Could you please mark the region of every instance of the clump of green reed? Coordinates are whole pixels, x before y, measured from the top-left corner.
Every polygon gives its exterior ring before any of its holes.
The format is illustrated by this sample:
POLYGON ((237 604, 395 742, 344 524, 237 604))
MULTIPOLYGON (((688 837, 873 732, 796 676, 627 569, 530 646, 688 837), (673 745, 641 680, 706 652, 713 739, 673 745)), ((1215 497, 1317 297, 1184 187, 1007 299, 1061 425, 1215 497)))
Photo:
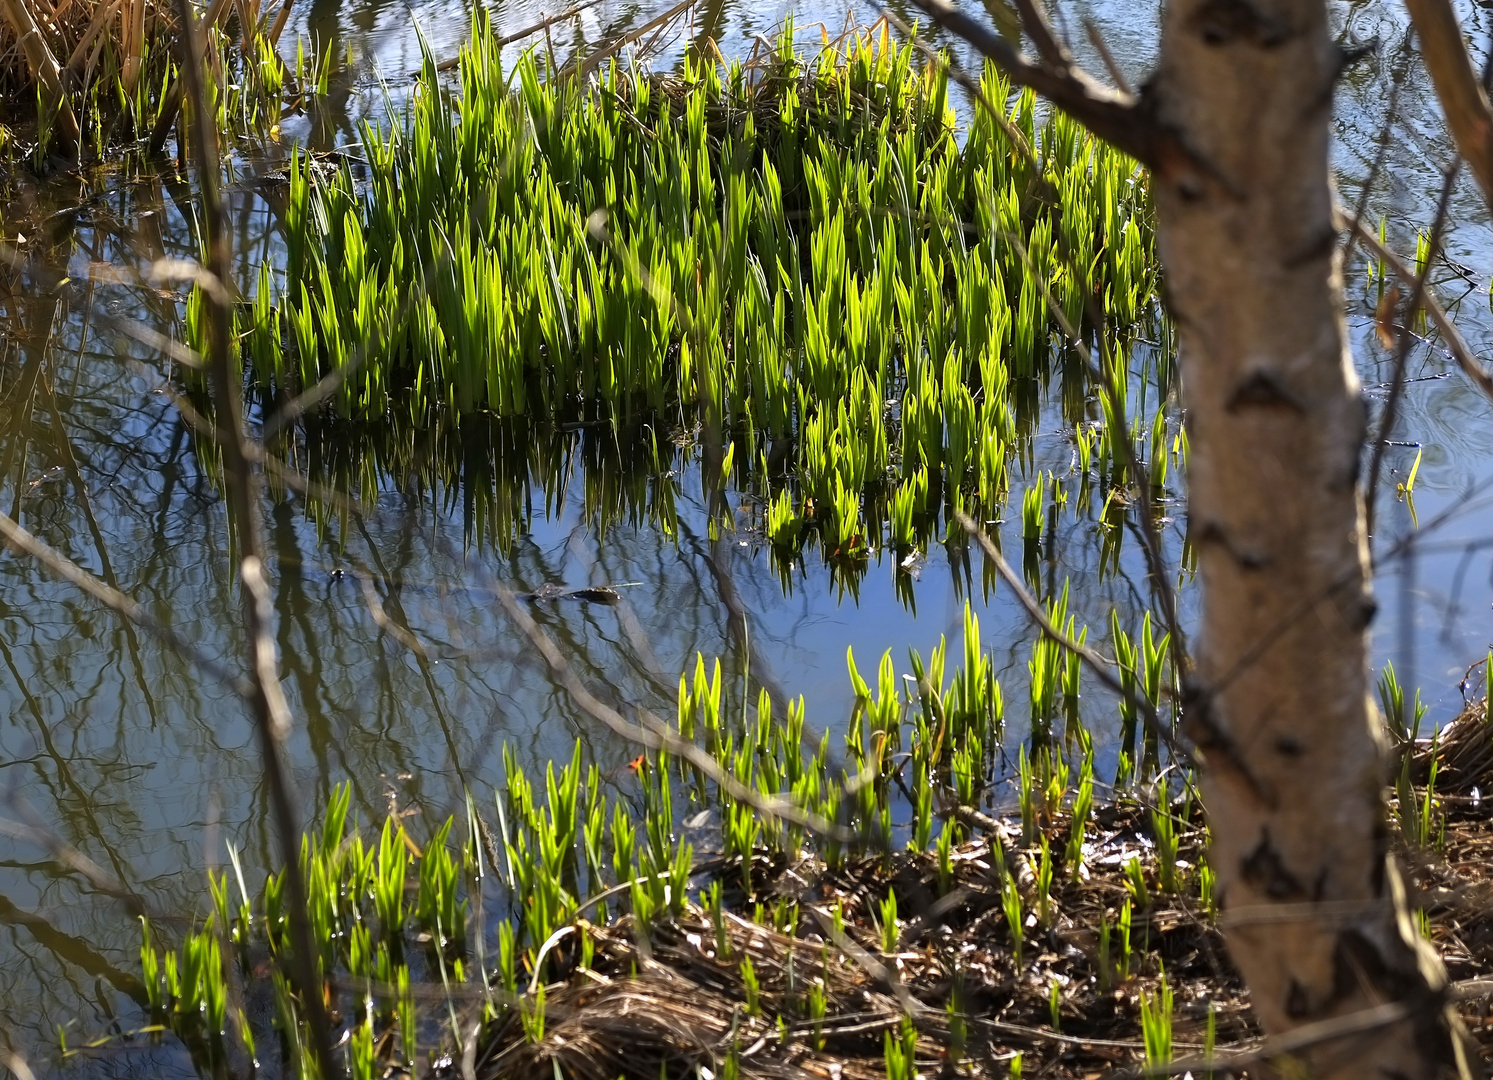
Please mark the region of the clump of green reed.
MULTIPOLYGON (((532 53, 505 68, 496 38, 480 13, 460 60, 461 113, 456 114, 428 62, 402 127, 362 131, 367 173, 322 175, 297 156, 288 173, 285 269, 271 271, 244 312, 246 365, 264 390, 296 390, 340 368, 349 376, 331 404, 342 417, 472 415, 599 418, 619 429, 646 420, 701 422, 705 435, 730 444, 736 472, 757 486, 769 539, 786 550, 817 540, 830 555, 852 560, 886 541, 902 549, 926 545, 937 502, 996 510, 1005 498, 1015 427, 1012 384, 1046 376, 1059 352, 1044 286, 1078 325, 1094 310, 1120 335, 1148 313, 1157 270, 1146 181, 1135 165, 1055 111, 1038 129, 1031 94, 1018 96, 1010 117, 1037 153, 1033 165, 993 119, 980 113, 958 140, 942 68, 915 66, 913 48, 868 35, 812 59, 794 56, 790 30, 752 71, 688 56, 680 76, 661 80, 611 64, 590 84, 551 74, 532 53), (794 448, 778 476, 765 472, 768 445, 794 448)), ((987 100, 1008 101, 1007 84, 992 68, 984 74, 987 100)))
MULTIPOLYGON (((348 1011, 348 1065, 354 1077, 368 1076, 373 1043, 387 1033, 397 1033, 406 1062, 414 1059, 419 1022, 409 987, 435 971, 454 984, 467 978, 465 878, 470 874, 470 844, 453 855, 447 844, 452 823, 448 820, 421 850, 393 818, 386 820, 376 842, 368 844, 349 818, 351 784, 333 789, 320 830, 304 836, 299 857, 308 892, 308 915, 317 964, 332 994, 333 980, 363 989, 359 1006, 348 1011), (411 891, 419 897, 412 908, 405 901, 411 891)), ((231 900, 227 874, 209 873, 210 913, 200 929, 189 932, 178 949, 162 948, 148 923, 142 929, 141 959, 147 1000, 154 1019, 182 1039, 205 1074, 219 1074, 234 1052, 253 1054, 255 1045, 269 1045, 269 1032, 259 1031, 229 986, 249 982, 267 959, 271 967, 276 1025, 296 1067, 305 1038, 302 1011, 281 971, 292 943, 283 899, 284 873, 270 874, 257 897, 250 896, 238 857, 231 850, 236 897, 231 900)))
MULTIPOLYGON (((482 840, 478 814, 470 805, 468 835, 458 846, 448 820, 420 847, 393 818, 369 841, 349 822, 351 787, 336 788, 320 828, 306 837, 301 853, 318 964, 330 987, 360 998, 344 1014, 349 1071, 360 1079, 394 1053, 411 1062, 422 1027, 411 987, 438 979, 448 988, 477 977, 489 988, 484 1018, 511 1016, 531 1043, 546 1037, 544 987, 590 965, 592 941, 583 918, 630 920, 629 934, 642 941, 686 910, 695 856, 680 824, 706 806, 719 813, 724 866, 698 899, 719 961, 736 965, 749 999, 764 992, 763 973, 729 941, 726 906, 755 911, 756 922, 791 934, 801 921, 798 905, 759 890, 775 868, 813 853, 835 867, 867 855, 889 862, 900 830, 913 850, 931 854, 941 895, 953 886, 955 849, 966 837, 960 811, 977 807, 989 789, 1004 731, 1004 698, 974 612, 965 606, 963 642, 951 663, 946 640, 925 655, 911 651, 907 677, 884 655, 870 683, 846 654, 855 709, 836 747, 829 733, 811 735, 801 698, 780 706, 701 657, 679 679, 673 734, 698 746, 713 768, 673 751, 645 752, 624 785, 586 761, 578 740, 569 759, 530 775, 507 746, 503 751, 504 781, 492 805, 498 825, 482 840), (469 915, 479 876, 495 875, 503 887, 495 950, 469 915), (768 800, 782 800, 854 832, 852 839, 826 837, 760 808, 768 800), (488 843, 496 865, 483 865, 488 843)), ((258 897, 252 897, 235 856, 232 875, 211 875, 212 912, 177 950, 163 950, 147 926, 141 958, 155 1019, 184 1039, 204 1069, 217 1068, 241 1047, 270 1044, 239 1009, 230 988, 268 959, 278 965, 290 946, 281 875, 270 875, 258 897)), ((1081 875, 1084 831, 1093 807, 1093 743, 1079 725, 1070 739, 1049 739, 1017 753, 1025 831, 1021 850, 1007 854, 996 840, 990 852, 1010 944, 1018 968, 1056 924, 1064 874, 1081 875), (1066 844, 1060 830, 1069 797, 1066 844)), ((1125 901, 1116 926, 1101 926, 1101 976, 1129 977, 1131 901, 1125 901), (1118 929, 1119 957, 1112 962, 1112 931, 1118 929)), ((902 942, 897 893, 889 889, 871 916, 877 948, 894 956, 902 942)), ((293 1057, 303 1040, 300 1007, 276 973, 276 1027, 293 1057)), ((825 1021, 825 988, 810 981, 798 1000, 811 1025, 825 1021)), ((1138 860, 1129 872, 1137 909, 1151 904, 1145 872, 1138 860)), ((1162 889, 1176 870, 1175 849, 1161 857, 1162 889)), ((836 942, 846 933, 839 903, 830 908, 836 942)), ((1158 813, 1152 821, 1161 847, 1170 819, 1158 813)), ((1049 610, 1073 634, 1061 598, 1049 610)))
POLYGON ((1156 638, 1150 613, 1144 614, 1138 646, 1122 628, 1117 611, 1111 611, 1111 632, 1117 667, 1123 691, 1119 704, 1121 720, 1121 745, 1117 784, 1123 784, 1138 775, 1153 775, 1157 770, 1159 759, 1159 735, 1155 730, 1141 723, 1141 705, 1149 706, 1159 718, 1165 697, 1176 700, 1180 692, 1178 669, 1172 661, 1169 633, 1156 638), (1141 732, 1140 744, 1137 748, 1137 729, 1141 732))
POLYGON ((1141 993, 1140 1006, 1146 1064, 1148 1068, 1161 1068, 1169 1064, 1172 1058, 1173 1028, 1173 993, 1164 976, 1153 994, 1141 993))

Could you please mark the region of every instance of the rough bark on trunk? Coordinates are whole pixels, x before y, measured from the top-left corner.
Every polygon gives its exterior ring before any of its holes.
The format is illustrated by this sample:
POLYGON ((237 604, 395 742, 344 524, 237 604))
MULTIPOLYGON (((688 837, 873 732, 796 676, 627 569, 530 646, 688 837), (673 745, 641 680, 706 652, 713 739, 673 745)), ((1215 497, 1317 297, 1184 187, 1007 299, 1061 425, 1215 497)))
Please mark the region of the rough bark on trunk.
POLYGON ((1383 751, 1369 705, 1366 629, 1372 616, 1359 471, 1366 416, 1345 343, 1341 282, 1328 167, 1331 94, 1340 65, 1322 0, 1171 0, 1165 13, 1160 68, 1144 97, 1151 114, 1188 153, 1159 164, 1154 180, 1168 302, 1178 324, 1190 446, 1190 526, 1202 580, 1202 622, 1195 646, 1200 699, 1191 707, 1192 731, 1207 757, 1203 783, 1226 936, 1262 1024, 1272 1035, 1395 1001, 1405 1004, 1405 1019, 1303 1050, 1306 1075, 1320 1078, 1468 1076, 1440 965, 1416 932, 1386 850, 1383 751))

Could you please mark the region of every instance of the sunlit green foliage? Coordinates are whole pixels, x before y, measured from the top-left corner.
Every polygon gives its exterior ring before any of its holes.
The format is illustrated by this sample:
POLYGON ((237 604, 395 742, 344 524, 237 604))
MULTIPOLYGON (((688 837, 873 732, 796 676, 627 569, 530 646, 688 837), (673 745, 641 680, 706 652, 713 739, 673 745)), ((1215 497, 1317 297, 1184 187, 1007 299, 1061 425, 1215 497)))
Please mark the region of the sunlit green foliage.
MULTIPOLYGON (((730 477, 758 482, 771 542, 790 549, 816 534, 829 554, 853 558, 882 543, 919 547, 942 506, 998 508, 1009 486, 1017 390, 1063 365, 1085 365, 1066 349, 1054 308, 1089 335, 1103 322, 1112 358, 1125 349, 1118 339, 1152 310, 1156 267, 1145 180, 1135 165, 1057 112, 1040 121, 1031 94, 1012 95, 994 70, 985 73, 986 98, 1006 104, 1029 149, 1019 150, 993 118, 980 112, 958 133, 941 68, 919 69, 913 48, 866 36, 808 61, 794 56, 789 33, 751 69, 689 58, 681 76, 661 80, 611 65, 590 83, 552 76, 532 54, 505 68, 495 38, 480 17, 462 57, 458 109, 428 63, 405 126, 386 132, 364 126, 365 167, 330 170, 304 155, 292 158, 285 197, 286 262, 261 274, 253 301, 240 310, 247 365, 264 391, 295 391, 340 368, 348 378, 331 403, 343 418, 400 418, 419 426, 476 414, 602 424, 619 433, 642 424, 681 429, 720 447, 730 477)), ((188 339, 201 339, 200 302, 187 306, 188 339)))
MULTIPOLYGON (((701 657, 680 677, 670 750, 649 751, 610 775, 588 760, 582 744, 532 777, 506 745, 491 827, 470 798, 463 836, 448 818, 422 844, 393 816, 367 834, 351 819, 352 788, 338 787, 300 852, 316 966, 338 1027, 339 1067, 357 1079, 412 1061, 439 1019, 439 1038, 469 1037, 456 1015, 457 985, 476 983, 483 1020, 501 1022, 528 1046, 553 1037, 545 996, 591 962, 599 922, 638 942, 665 944, 682 919, 695 920, 718 960, 739 978, 746 1018, 784 1020, 770 986, 775 969, 730 934, 744 919, 793 941, 809 907, 773 891, 782 868, 819 860, 841 870, 899 861, 949 897, 973 858, 984 858, 1000 892, 993 933, 1020 972, 1045 949, 1084 873, 1084 834, 1095 814, 1093 742, 1075 713, 1068 738, 1048 737, 1038 716, 1012 776, 1002 776, 1005 723, 1002 690, 973 612, 966 607, 963 641, 950 672, 947 641, 925 654, 911 652, 906 676, 884 655, 870 683, 847 654, 854 713, 838 739, 811 733, 802 699, 779 704, 701 657), (1021 838, 994 827, 988 849, 968 844, 970 827, 993 828, 977 809, 1002 779, 1014 781, 1026 828, 1021 838), (717 853, 697 862, 691 840, 718 827, 717 853), (769 809, 787 803, 820 822, 813 830, 769 809), (420 985, 443 987, 444 1004, 420 999, 420 985), (705 757, 686 755, 682 742, 692 743, 705 757)), ((284 875, 271 875, 254 897, 232 848, 232 874, 209 874, 211 909, 174 949, 160 947, 159 928, 145 925, 140 958, 152 1019, 180 1037, 205 1075, 230 1070, 251 1047, 281 1046, 297 1073, 307 1044, 304 1005, 282 973, 292 947, 284 875), (242 987, 265 978, 274 1011, 245 1011, 242 987)), ((1152 967, 1149 944, 1131 955, 1132 906, 1149 934, 1154 900, 1184 891, 1177 846, 1192 812, 1186 799, 1175 819, 1163 785, 1148 820, 1158 856, 1150 870, 1136 857, 1124 871, 1132 898, 1099 918, 1099 979, 1122 982, 1152 967)), ((918 925, 895 874, 849 925, 839 897, 822 912, 824 957, 853 935, 885 959, 898 959, 918 925)), ((818 1046, 829 1005, 824 986, 811 976, 789 998, 818 1046)), ((888 1071, 909 1069, 915 1044, 906 1033, 886 1043, 888 1071)), ((1212 878, 1198 873, 1204 911, 1210 908, 1212 878)), ((1049 1000, 1056 1028, 1064 1001, 1049 1000)), ((1067 633, 1083 632, 1063 613, 1067 633)))

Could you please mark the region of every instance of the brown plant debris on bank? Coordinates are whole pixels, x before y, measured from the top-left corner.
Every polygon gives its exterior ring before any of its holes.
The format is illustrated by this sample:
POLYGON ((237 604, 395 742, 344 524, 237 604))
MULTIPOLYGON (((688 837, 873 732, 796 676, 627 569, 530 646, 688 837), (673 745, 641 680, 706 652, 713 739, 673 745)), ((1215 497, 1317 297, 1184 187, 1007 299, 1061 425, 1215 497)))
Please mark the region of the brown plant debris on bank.
MULTIPOLYGON (((868 1080, 891 1077, 909 1047, 905 1076, 951 1069, 970 1076, 1096 1076, 1147 1060, 1140 1019, 1143 1000, 1158 1011, 1169 993, 1171 1049, 1177 1055, 1203 1051, 1211 1013, 1218 1046, 1247 1043, 1256 1036, 1241 983, 1226 960, 1221 937, 1198 895, 1164 890, 1144 808, 1131 802, 1095 811, 1084 875, 1051 881, 1042 901, 1042 846, 1021 847, 1020 825, 968 814, 987 827, 983 836, 950 852, 942 887, 938 854, 905 852, 859 860, 833 872, 817 860, 754 869, 751 902, 735 882, 718 914, 697 904, 641 933, 628 915, 605 926, 584 925, 588 946, 570 936, 553 950, 572 974, 543 990, 543 1036, 535 1039, 535 1006, 510 1011, 488 1030, 474 1065, 483 1080, 553 1080, 555 1074, 587 1080, 694 1075, 803 1076, 868 1080), (1017 897, 1024 937, 1019 956, 1007 927, 1017 897), (581 948, 594 951, 589 965, 579 965, 581 948)), ((1196 867, 1200 820, 1181 825, 1176 874, 1196 867)), ((1066 838, 1050 836, 1048 850, 1066 838)))
MULTIPOLYGON (((752 867, 750 895, 732 869, 718 910, 707 897, 643 930, 628 915, 599 926, 583 922, 553 943, 550 971, 562 974, 490 1023, 464 1063, 452 1061, 451 1076, 470 1068, 482 1080, 613 1080, 617 1077, 810 1077, 831 1080, 911 1080, 918 1075, 1092 1077, 1141 1075, 1147 1067, 1217 1055, 1260 1058, 1265 1046, 1208 904, 1202 815, 1181 798, 1171 803, 1179 843, 1174 861, 1153 840, 1156 809, 1130 798, 1093 812, 1081 875, 1055 874, 1043 903, 1043 841, 1022 845, 1019 822, 958 811, 981 835, 949 852, 941 878, 937 852, 867 857, 832 871, 819 859, 752 867), (1018 911, 1024 939, 1017 949, 1007 919, 1018 911)), ((1448 729, 1434 747, 1439 769, 1458 770, 1457 790, 1413 788, 1416 804, 1434 819, 1431 848, 1402 844, 1401 856, 1424 911, 1423 926, 1444 956, 1465 1022, 1485 1061, 1493 1055, 1493 804, 1472 793, 1478 776, 1493 795, 1493 732, 1479 703, 1448 729)), ((1049 868, 1066 837, 1064 822, 1052 822, 1045 835, 1049 868)), ((1434 748, 1423 741, 1411 768, 1428 774, 1434 748)), ((1251 1077, 1247 1061, 1214 1076, 1251 1077)))

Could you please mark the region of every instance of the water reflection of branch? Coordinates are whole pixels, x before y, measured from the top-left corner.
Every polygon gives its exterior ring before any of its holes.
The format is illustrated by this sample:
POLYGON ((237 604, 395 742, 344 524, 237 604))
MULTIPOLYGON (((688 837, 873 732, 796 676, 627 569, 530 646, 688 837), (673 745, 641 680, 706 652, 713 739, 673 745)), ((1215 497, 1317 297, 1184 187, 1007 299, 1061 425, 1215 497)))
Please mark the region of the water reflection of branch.
MULTIPOLYGON (((248 456, 242 421, 242 376, 230 349, 232 309, 225 296, 204 288, 209 313, 207 354, 217 414, 218 440, 231 519, 237 523, 240 555, 237 575, 243 587, 242 623, 247 641, 248 693, 244 698, 253 717, 283 868, 292 953, 284 968, 302 998, 310 1030, 310 1049, 318 1069, 329 1072, 334 1066, 330 1026, 322 993, 319 957, 313 950, 306 885, 297 852, 302 838, 281 753, 292 722, 280 682, 272 629, 273 609, 262 556, 262 537, 255 479, 248 456)), ((207 237, 208 270, 225 290, 230 286, 231 254, 223 203, 219 196, 219 161, 216 130, 210 118, 202 66, 202 40, 188 0, 175 0, 184 40, 181 78, 191 107, 198 179, 207 237)))
MULTIPOLYGON (((1374 536, 1376 502, 1383 459, 1388 440, 1392 436, 1405 386, 1409 355, 1416 338, 1403 329, 1396 344, 1392 383, 1377 435, 1372 438, 1371 456, 1363 491, 1365 521, 1364 530, 1366 536, 1374 536)), ((1425 263, 1411 281, 1411 291, 1404 319, 1406 327, 1425 306, 1432 293, 1428 284, 1433 262, 1440 252, 1451 200, 1461 163, 1457 156, 1446 170, 1428 243, 1425 263)), ((1334 227, 1338 226, 1341 215, 1334 212, 1334 227)))
POLYGON ((143 901, 134 891, 64 840, 47 826, 16 790, 8 786, 3 791, 4 802, 20 821, 0 817, 0 833, 41 847, 52 860, 83 877, 97 890, 120 901, 133 917, 144 916, 147 912, 143 901))
POLYGON ((8 515, 0 511, 0 534, 9 545, 29 555, 53 574, 73 585, 110 610, 159 639, 240 697, 246 697, 249 692, 247 680, 226 670, 217 661, 149 613, 135 600, 120 590, 106 584, 36 537, 8 515))
MULTIPOLYGON (((1445 339, 1448 349, 1464 373, 1484 394, 1493 400, 1493 379, 1475 355, 1433 294, 1427 289, 1420 299, 1420 305, 1445 339)), ((1350 230, 1376 258, 1390 268, 1397 277, 1413 288, 1419 277, 1398 255, 1379 242, 1378 238, 1357 219, 1348 219, 1339 208, 1335 211, 1335 224, 1337 228, 1350 230)))
MULTIPOLYGON (((781 711, 786 708, 787 697, 777 680, 750 641, 750 615, 741 597, 726 555, 728 549, 723 537, 709 542, 708 549, 703 552, 705 564, 711 575, 722 607, 726 612, 728 633, 742 651, 745 668, 761 687, 766 689, 775 710, 781 711)), ((682 520, 677 526, 681 535, 687 537, 698 550, 701 546, 699 539, 682 520)))

